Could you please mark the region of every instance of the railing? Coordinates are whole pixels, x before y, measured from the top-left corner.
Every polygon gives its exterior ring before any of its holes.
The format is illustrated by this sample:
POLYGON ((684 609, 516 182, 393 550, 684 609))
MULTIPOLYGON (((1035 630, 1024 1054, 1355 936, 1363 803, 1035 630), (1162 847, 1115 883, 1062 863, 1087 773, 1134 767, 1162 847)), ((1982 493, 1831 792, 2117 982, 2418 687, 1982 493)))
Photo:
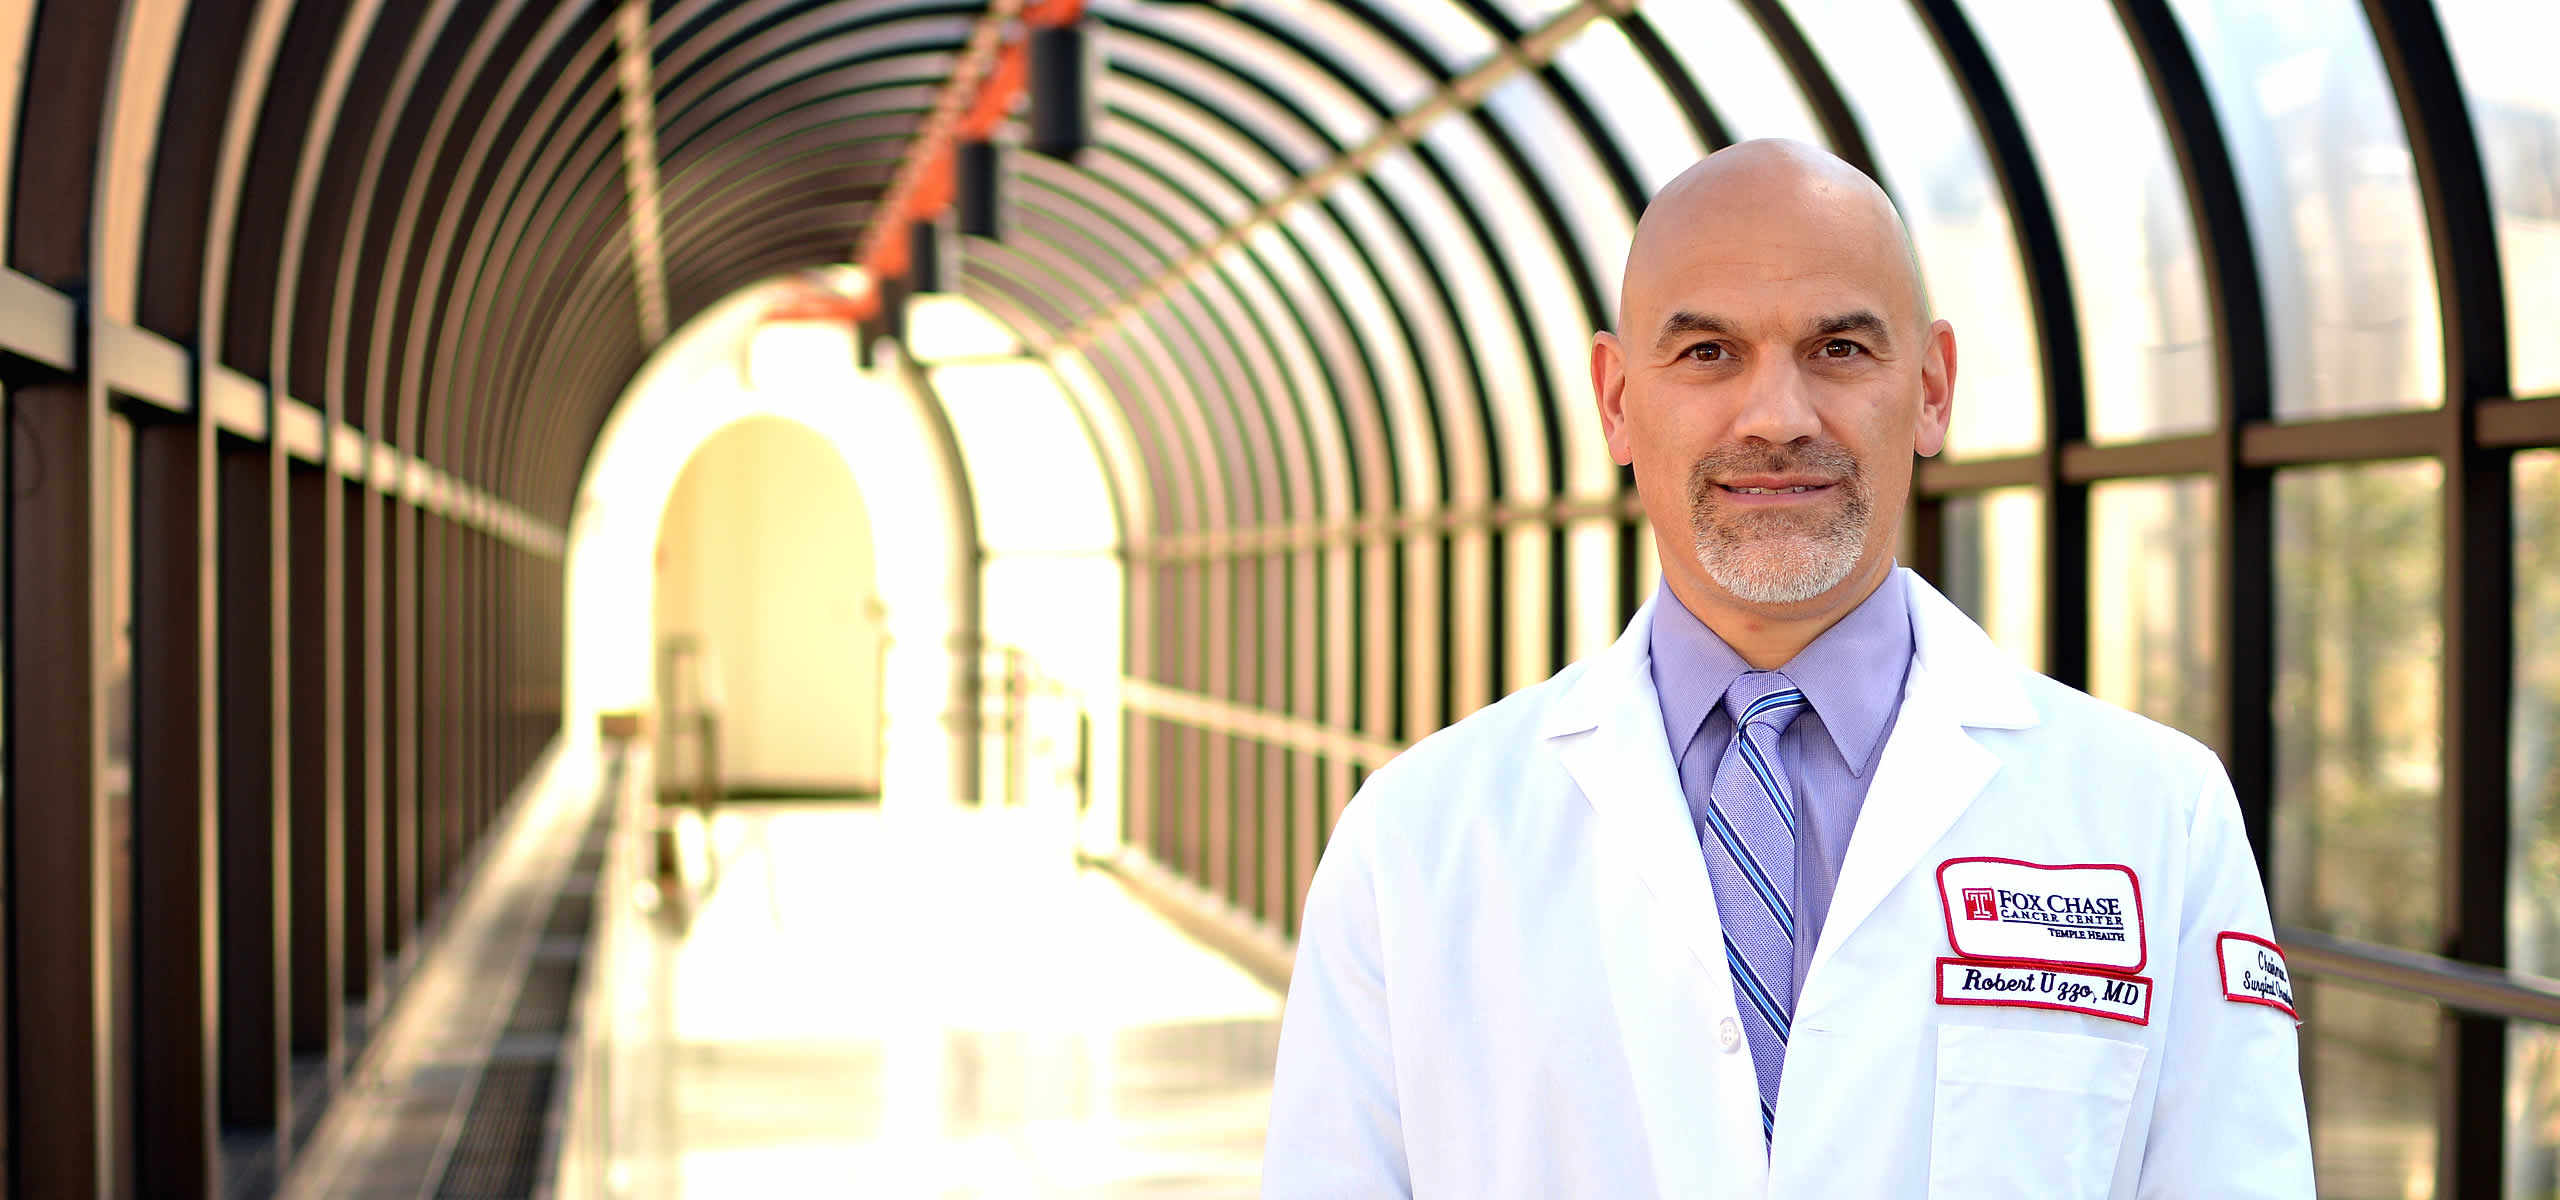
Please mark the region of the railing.
POLYGON ((2290 968, 2324 978, 2379 987, 2432 1000, 2454 1009, 2486 1016, 2560 1026, 2560 980, 2462 962, 2419 952, 2377 945, 2304 929, 2284 928, 2276 931, 2290 968))
POLYGON ((1041 802, 1046 794, 1062 788, 1071 794, 1079 816, 1091 808, 1091 709, 1080 690, 1044 670, 1030 654, 1016 646, 990 645, 979 654, 981 719, 978 727, 982 760, 991 758, 981 778, 997 784, 980 802, 1014 808, 1041 802))

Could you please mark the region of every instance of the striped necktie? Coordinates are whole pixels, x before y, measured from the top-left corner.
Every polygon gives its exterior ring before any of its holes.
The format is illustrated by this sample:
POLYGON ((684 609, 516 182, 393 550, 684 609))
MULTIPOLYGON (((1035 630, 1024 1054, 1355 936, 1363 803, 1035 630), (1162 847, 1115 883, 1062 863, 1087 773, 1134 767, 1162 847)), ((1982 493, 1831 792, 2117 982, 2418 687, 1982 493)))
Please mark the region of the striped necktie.
POLYGON ((1804 694, 1778 672, 1748 672, 1735 679, 1722 700, 1734 718, 1735 735, 1724 751, 1710 787, 1706 835, 1701 839, 1723 928, 1725 952, 1735 988, 1742 1026, 1757 1070, 1764 1138, 1773 1138, 1775 1108, 1794 1003, 1796 801, 1781 764, 1778 745, 1786 726, 1808 706, 1804 694))

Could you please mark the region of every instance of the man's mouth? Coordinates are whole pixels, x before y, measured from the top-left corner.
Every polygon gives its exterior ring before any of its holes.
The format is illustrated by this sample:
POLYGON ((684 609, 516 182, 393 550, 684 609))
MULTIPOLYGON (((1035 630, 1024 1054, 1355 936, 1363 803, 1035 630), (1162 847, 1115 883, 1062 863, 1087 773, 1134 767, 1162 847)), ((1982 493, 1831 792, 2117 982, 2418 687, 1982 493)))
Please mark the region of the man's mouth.
POLYGON ((1822 485, 1803 485, 1778 488, 1744 487, 1725 485, 1718 485, 1733 493, 1745 495, 1769 495, 1798 494, 1818 490, 1822 485))

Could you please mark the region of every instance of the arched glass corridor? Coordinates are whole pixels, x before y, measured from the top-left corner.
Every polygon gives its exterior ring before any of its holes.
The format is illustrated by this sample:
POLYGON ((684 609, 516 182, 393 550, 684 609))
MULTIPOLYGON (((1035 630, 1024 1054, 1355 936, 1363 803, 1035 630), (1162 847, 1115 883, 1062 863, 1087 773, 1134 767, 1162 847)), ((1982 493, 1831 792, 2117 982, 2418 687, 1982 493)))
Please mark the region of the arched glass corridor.
POLYGON ((1660 575, 1630 477, 1603 448, 1587 368, 1646 198, 1704 152, 1755 137, 1809 140, 1874 175, 1908 219, 1931 300, 1965 346, 1949 452, 1921 464, 1899 553, 2029 666, 2198 737, 2228 766, 2302 992, 2304 1073, 2324 1195, 2560 1196, 2560 317, 2560 10, 2534 0, 999 0, 0 0, 0 400, 8 411, 0 672, 0 1160, 12 1195, 274 1195, 374 1152, 410 1194, 543 1180, 581 1196, 764 1186, 789 1167, 670 1159, 684 1088, 723 1088, 775 1146, 821 1137, 713 1068, 769 998, 813 1105, 867 1111, 847 1080, 960 1080, 943 1051, 855 1062, 816 1044, 967 1011, 1030 1132, 946 1161, 916 1147, 996 1127, 876 1112, 875 1178, 980 1190, 1249 1189, 1259 1138, 1251 1080, 1325 837, 1366 776, 1416 740, 1608 644, 1660 575), (1158 1083, 1204 1107, 1078 1157, 1052 1144, 1158 1083), (742 1025, 701 1028, 693 1059, 628 1035, 710 993, 742 1025), (937 958, 937 937, 1047 963, 1045 977, 937 958), (1049 1018, 968 1008, 989 995, 1046 991, 1049 1018), (457 1012, 447 1058, 399 1032, 457 1012), (855 981, 855 955, 922 965, 855 981))

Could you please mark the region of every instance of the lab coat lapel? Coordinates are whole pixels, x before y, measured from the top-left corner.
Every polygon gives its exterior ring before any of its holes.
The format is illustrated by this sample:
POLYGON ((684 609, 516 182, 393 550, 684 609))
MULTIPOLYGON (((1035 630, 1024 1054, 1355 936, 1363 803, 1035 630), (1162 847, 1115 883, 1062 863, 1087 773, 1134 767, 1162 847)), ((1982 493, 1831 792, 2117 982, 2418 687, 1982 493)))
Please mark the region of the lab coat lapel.
POLYGON ((1884 586, 1907 586, 1914 637, 1914 657, 1896 723, 1883 751, 1849 845, 1819 942, 1808 966, 1808 980, 1941 839, 1998 771, 1998 759, 1968 732, 1969 728, 2025 729, 2038 719, 2020 683, 2021 670, 1962 612, 1912 572, 1899 569, 1884 586))
POLYGON ((1711 1179, 1703 1164, 1749 1162, 1744 1174, 1763 1169, 1758 1123, 1714 1120, 1717 1081, 1698 1077, 1696 1046, 1713 1035, 1695 1019, 1697 990, 1727 981, 1716 903, 1667 742, 1649 669, 1650 602, 1616 643, 1594 659, 1551 709, 1540 730, 1596 813, 1597 929, 1618 1014, 1658 1189, 1663 1195, 1762 1194, 1766 1184, 1737 1177, 1729 1168, 1711 1179), (1697 1139, 1708 1134, 1715 1152, 1700 1154, 1697 1139))

